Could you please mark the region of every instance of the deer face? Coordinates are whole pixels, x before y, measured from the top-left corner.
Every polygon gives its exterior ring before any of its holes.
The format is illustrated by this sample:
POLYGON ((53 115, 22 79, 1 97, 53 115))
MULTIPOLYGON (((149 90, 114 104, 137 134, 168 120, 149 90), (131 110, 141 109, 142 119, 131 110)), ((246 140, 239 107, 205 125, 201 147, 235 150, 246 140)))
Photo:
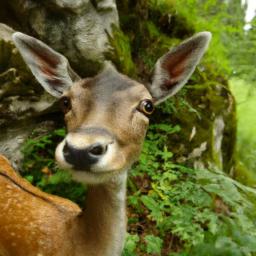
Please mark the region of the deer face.
POLYGON ((107 64, 102 72, 95 77, 80 79, 69 66, 66 58, 36 39, 18 32, 14 34, 13 38, 16 45, 35 77, 48 92, 59 99, 61 108, 64 113, 68 132, 63 141, 56 148, 56 159, 61 167, 72 170, 74 177, 87 183, 97 183, 104 182, 115 174, 127 170, 139 155, 149 122, 149 115, 154 111, 154 106, 175 93, 184 85, 194 70, 208 45, 210 38, 210 33, 206 32, 200 33, 185 42, 167 53, 158 60, 156 64, 152 84, 147 86, 133 80, 119 73, 111 64, 107 64))
POLYGON ((60 99, 60 103, 65 114, 65 120, 67 125, 68 133, 66 137, 58 146, 56 152, 56 159, 61 166, 70 169, 74 169, 74 176, 87 181, 95 178, 100 180, 112 174, 127 169, 137 159, 147 128, 149 120, 147 115, 153 110, 152 98, 145 86, 134 81, 120 74, 112 67, 108 67, 101 73, 93 78, 81 80, 73 84, 69 90, 65 91, 60 99), (148 105, 148 114, 144 108, 148 105), (152 110, 149 109, 152 105, 152 110))

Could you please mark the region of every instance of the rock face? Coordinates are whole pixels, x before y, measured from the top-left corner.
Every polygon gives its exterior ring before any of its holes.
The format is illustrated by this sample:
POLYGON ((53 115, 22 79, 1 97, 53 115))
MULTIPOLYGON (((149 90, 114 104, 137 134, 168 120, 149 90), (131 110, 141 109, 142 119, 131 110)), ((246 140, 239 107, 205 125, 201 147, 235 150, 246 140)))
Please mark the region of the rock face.
POLYGON ((180 125, 181 129, 178 133, 169 136, 169 145, 174 154, 174 158, 178 163, 185 164, 189 164, 195 168, 203 169, 205 168, 222 170, 230 174, 233 174, 235 163, 235 150, 234 152, 236 137, 236 118, 235 101, 233 96, 228 88, 227 84, 224 84, 216 80, 215 85, 198 87, 191 85, 185 94, 183 99, 178 97, 173 100, 174 104, 179 111, 173 115, 170 122, 180 125))
POLYGON ((27 68, 17 50, 12 42, 11 36, 14 31, 9 27, 3 24, 0 24, 0 102, 0 152, 11 158, 14 162, 21 158, 20 147, 24 140, 39 123, 40 115, 50 112, 53 108, 54 98, 45 93, 39 84, 35 80, 27 68))
POLYGON ((43 41, 56 50, 62 53, 69 59, 72 67, 82 76, 88 76, 96 73, 100 68, 103 62, 105 54, 112 51, 109 42, 109 37, 112 33, 112 24, 118 26, 118 15, 115 2, 114 0, 91 1, 87 0, 76 0, 72 1, 64 0, 49 0, 45 1, 27 0, 16 0, 12 1, 0 1, 0 21, 5 23, 0 25, 0 153, 4 154, 14 162, 18 163, 21 158, 21 146, 25 139, 36 129, 44 132, 56 126, 56 117, 50 114, 55 112, 55 99, 45 92, 35 80, 31 73, 26 66, 12 42, 11 35, 15 30, 5 25, 6 23, 15 29, 36 37, 43 41))
POLYGON ((108 34, 111 34, 111 27, 113 24, 118 25, 118 15, 115 2, 114 0, 99 0, 95 1, 83 0, 76 0, 72 1, 64 0, 49 0, 45 1, 27 0, 15 0, 13 1, 1 1, 0 6, 0 21, 12 26, 16 29, 29 34, 38 38, 46 43, 56 50, 64 54, 69 60, 74 69, 83 76, 93 74, 98 70, 104 58, 104 54, 110 50, 108 43, 108 34))

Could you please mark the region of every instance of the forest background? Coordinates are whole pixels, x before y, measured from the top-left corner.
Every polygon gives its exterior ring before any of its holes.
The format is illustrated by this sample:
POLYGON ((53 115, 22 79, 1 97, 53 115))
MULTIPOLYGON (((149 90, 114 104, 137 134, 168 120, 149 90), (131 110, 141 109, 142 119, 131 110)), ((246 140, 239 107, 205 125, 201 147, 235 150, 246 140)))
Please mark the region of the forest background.
MULTIPOLYGON (((119 14, 120 27, 113 27, 113 34, 108 36, 113 51, 105 57, 111 59, 120 71, 136 79, 148 80, 156 60, 171 47, 199 31, 210 31, 214 36, 205 57, 184 89, 166 103, 159 107, 153 116, 140 159, 130 172, 128 184, 128 232, 123 256, 148 255, 201 256, 229 256, 256 255, 256 135, 256 111, 254 106, 256 98, 256 19, 250 2, 235 0, 141 0, 137 1, 121 0, 116 2, 119 14), (247 13, 252 13, 250 18, 247 13)), ((86 187, 73 181, 69 173, 59 169, 54 162, 54 150, 57 144, 65 134, 64 124, 60 122, 58 126, 46 132, 33 132, 22 146, 23 157, 20 166, 21 173, 30 182, 47 192, 59 195, 70 199, 82 206, 86 193, 86 187)))

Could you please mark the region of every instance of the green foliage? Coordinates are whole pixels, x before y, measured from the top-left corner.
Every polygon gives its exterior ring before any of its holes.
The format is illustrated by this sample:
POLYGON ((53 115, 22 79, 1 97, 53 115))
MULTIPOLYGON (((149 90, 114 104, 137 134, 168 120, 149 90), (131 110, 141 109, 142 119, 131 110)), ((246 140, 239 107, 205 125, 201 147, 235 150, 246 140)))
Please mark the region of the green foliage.
POLYGON ((239 79, 231 79, 231 89, 235 96, 237 103, 238 132, 237 141, 237 154, 239 158, 239 164, 237 167, 235 175, 238 180, 244 183, 252 186, 256 184, 256 163, 255 159, 256 151, 256 146, 255 131, 256 123, 255 106, 256 92, 254 87, 252 84, 251 88, 247 85, 246 81, 239 79))
POLYGON ((160 238, 153 235, 146 235, 144 239, 146 243, 146 253, 148 254, 161 255, 161 250, 163 241, 160 238))
POLYGON ((22 175, 30 182, 34 185, 37 186, 46 192, 60 196, 65 197, 83 206, 84 201, 85 187, 81 184, 71 180, 71 174, 67 171, 62 170, 58 168, 55 164, 54 158, 54 154, 57 143, 64 137, 65 133, 65 129, 59 129, 42 136, 37 136, 34 134, 34 139, 28 139, 23 148, 23 152, 24 156, 22 164, 22 175))
POLYGON ((255 72, 256 60, 255 60, 256 36, 256 18, 254 18, 250 24, 251 28, 244 32, 244 24, 245 26, 244 19, 239 28, 241 32, 233 34, 233 40, 230 40, 230 47, 232 47, 230 50, 229 55, 233 69, 232 75, 239 79, 243 79, 246 83, 242 86, 247 87, 245 90, 250 90, 250 87, 256 87, 255 72))
POLYGON ((218 170, 197 170, 171 163, 172 153, 167 151, 166 140, 168 133, 179 132, 178 128, 160 124, 151 126, 141 155, 140 162, 131 172, 131 177, 128 184, 129 189, 128 206, 133 213, 130 217, 129 234, 125 251, 131 253, 123 255, 172 255, 176 251, 178 255, 255 255, 256 228, 254 220, 256 216, 256 191, 238 183, 218 170), (140 242, 137 235, 140 231, 140 242), (133 248, 137 245, 136 250, 133 248))
POLYGON ((140 240, 138 235, 137 234, 133 235, 127 233, 126 240, 126 245, 123 251, 122 256, 131 256, 135 255, 135 251, 138 243, 139 241, 140 240))
POLYGON ((175 1, 173 0, 168 1, 164 0, 151 0, 149 1, 150 9, 159 11, 161 13, 168 13, 173 10, 175 5, 175 1))
POLYGON ((107 58, 113 61, 113 62, 119 70, 119 71, 124 73, 128 75, 130 75, 134 74, 135 70, 134 64, 131 57, 131 52, 130 43, 128 38, 118 27, 114 26, 112 28, 112 33, 114 34, 108 36, 110 44, 112 48, 112 53, 110 56, 106 56, 106 59, 107 58))

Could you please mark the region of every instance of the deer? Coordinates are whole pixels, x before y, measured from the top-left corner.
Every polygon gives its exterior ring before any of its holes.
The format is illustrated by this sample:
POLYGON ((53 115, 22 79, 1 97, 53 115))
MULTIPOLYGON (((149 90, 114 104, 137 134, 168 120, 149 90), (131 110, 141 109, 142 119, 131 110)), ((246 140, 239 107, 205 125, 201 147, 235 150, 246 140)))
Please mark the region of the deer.
POLYGON ((21 55, 35 77, 47 92, 56 97, 64 114, 67 130, 67 134, 57 146, 55 154, 56 161, 61 168, 69 170, 75 179, 88 185, 88 192, 83 210, 76 204, 66 199, 43 192, 21 177, 13 168, 11 164, 4 156, 0 154, 0 256, 120 256, 124 247, 126 232, 126 186, 128 171, 139 156, 149 123, 149 118, 156 106, 180 90, 190 77, 208 47, 211 37, 211 32, 200 32, 169 51, 157 60, 155 66, 151 83, 145 84, 134 80, 123 74, 119 73, 112 63, 107 62, 102 70, 95 76, 81 79, 70 66, 67 58, 60 54, 38 39, 16 31, 13 35, 13 40, 21 55))

